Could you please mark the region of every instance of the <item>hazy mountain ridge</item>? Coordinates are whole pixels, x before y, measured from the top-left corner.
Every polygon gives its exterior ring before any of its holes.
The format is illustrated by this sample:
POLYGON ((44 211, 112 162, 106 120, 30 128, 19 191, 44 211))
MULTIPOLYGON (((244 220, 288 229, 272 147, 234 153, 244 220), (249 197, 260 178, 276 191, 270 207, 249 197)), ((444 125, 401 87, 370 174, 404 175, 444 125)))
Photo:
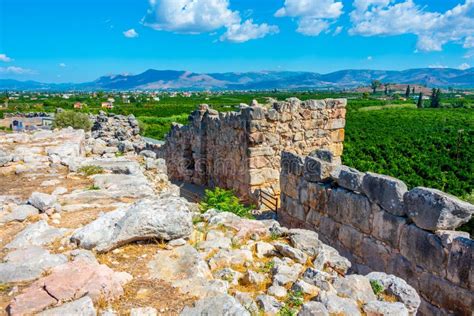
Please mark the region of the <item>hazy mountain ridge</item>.
POLYGON ((294 89, 333 88, 337 89, 358 87, 367 85, 373 80, 379 80, 385 83, 405 83, 426 85, 430 87, 455 87, 474 88, 474 68, 463 70, 448 68, 421 68, 398 71, 372 70, 342 70, 326 74, 321 74, 313 72, 285 71, 236 72, 218 73, 195 73, 187 71, 165 70, 158 70, 150 69, 140 74, 134 75, 121 75, 103 76, 94 81, 77 84, 71 83, 51 84, 32 81, 20 81, 9 79, 0 79, 0 89, 15 90, 146 90, 158 89, 179 90, 246 90, 269 89, 294 89))

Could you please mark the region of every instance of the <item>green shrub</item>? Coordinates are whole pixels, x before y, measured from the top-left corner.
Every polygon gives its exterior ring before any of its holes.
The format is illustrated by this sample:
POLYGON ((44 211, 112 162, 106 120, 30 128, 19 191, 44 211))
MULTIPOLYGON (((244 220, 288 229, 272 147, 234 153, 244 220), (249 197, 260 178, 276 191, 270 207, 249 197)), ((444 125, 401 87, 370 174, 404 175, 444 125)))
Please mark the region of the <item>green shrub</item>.
POLYGON ((86 131, 90 131, 92 124, 87 114, 78 112, 70 111, 64 111, 56 114, 53 124, 53 128, 61 128, 72 127, 75 129, 82 129, 86 131))
POLYGON ((227 190, 219 188, 215 188, 214 190, 206 190, 205 195, 203 200, 200 204, 201 211, 204 212, 210 209, 215 209, 222 212, 230 212, 242 217, 252 218, 251 212, 252 207, 248 207, 242 204, 237 196, 231 190, 227 190))
POLYGON ((377 295, 381 294, 384 290, 384 288, 382 284, 377 280, 370 280, 370 283, 373 291, 375 295, 377 295))
POLYGON ((99 166, 89 165, 88 166, 84 166, 78 169, 78 172, 87 176, 95 175, 96 174, 100 174, 104 172, 103 168, 99 166))

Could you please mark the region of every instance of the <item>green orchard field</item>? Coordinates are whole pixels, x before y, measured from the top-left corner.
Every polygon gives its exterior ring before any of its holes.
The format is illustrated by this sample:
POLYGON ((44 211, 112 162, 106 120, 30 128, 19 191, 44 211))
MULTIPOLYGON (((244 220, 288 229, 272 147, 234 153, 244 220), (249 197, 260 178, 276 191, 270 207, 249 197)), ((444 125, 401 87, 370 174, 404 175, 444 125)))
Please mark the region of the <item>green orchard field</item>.
MULTIPOLYGON (((355 93, 295 92, 263 92, 241 93, 236 92, 217 95, 199 94, 191 97, 160 95, 160 101, 154 101, 142 94, 135 96, 130 104, 122 104, 120 94, 113 95, 117 101, 111 112, 127 115, 132 113, 141 121, 142 135, 163 140, 174 121, 186 125, 190 113, 200 104, 205 103, 220 111, 231 111, 236 109, 240 103, 250 103, 252 99, 256 99, 261 103, 265 103, 268 96, 280 100, 294 96, 303 100, 336 97, 348 98, 345 147, 342 159, 344 164, 361 170, 386 174, 402 179, 409 187, 422 186, 433 187, 463 198, 474 200, 474 95, 461 100, 463 108, 452 108, 460 102, 447 94, 442 101, 444 108, 436 109, 429 108, 417 109, 415 105, 416 101, 381 100, 355 93)), ((97 113, 101 110, 100 103, 106 100, 111 95, 100 93, 94 97, 87 93, 82 93, 65 100, 57 96, 35 101, 21 99, 10 102, 7 112, 19 111, 23 112, 34 111, 52 112, 58 107, 72 110, 74 102, 82 102, 88 105, 80 111, 85 112, 97 113)))

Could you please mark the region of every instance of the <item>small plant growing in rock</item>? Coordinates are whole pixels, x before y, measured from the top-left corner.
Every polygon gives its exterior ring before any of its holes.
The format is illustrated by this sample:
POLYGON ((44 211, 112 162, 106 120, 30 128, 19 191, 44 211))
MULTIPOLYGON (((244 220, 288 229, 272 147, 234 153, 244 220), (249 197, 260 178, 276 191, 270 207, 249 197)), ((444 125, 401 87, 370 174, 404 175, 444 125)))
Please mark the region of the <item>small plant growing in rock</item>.
POLYGON ((264 273, 270 273, 274 267, 275 263, 273 261, 270 261, 266 262, 264 266, 261 268, 259 272, 264 273))
POLYGON ((53 124, 53 128, 63 128, 72 127, 75 129, 82 129, 86 131, 90 131, 92 124, 87 114, 78 112, 70 111, 63 111, 56 114, 53 124))
POLYGON ((89 190, 100 190, 100 187, 99 187, 95 185, 91 185, 89 188, 89 190))
POLYGON ((104 172, 103 168, 99 166, 96 166, 91 165, 87 166, 84 166, 78 169, 78 172, 86 176, 92 176, 90 175, 100 174, 104 172))
POLYGON ((383 293, 384 289, 383 285, 377 280, 370 280, 370 282, 372 289, 374 293, 374 294, 378 296, 379 294, 383 293))
POLYGON ((200 204, 201 211, 204 212, 210 209, 215 209, 222 212, 230 212, 235 214, 241 217, 251 218, 253 217, 251 213, 252 207, 248 207, 242 204, 239 199, 234 193, 233 191, 219 188, 216 188, 212 190, 206 190, 204 198, 200 204))

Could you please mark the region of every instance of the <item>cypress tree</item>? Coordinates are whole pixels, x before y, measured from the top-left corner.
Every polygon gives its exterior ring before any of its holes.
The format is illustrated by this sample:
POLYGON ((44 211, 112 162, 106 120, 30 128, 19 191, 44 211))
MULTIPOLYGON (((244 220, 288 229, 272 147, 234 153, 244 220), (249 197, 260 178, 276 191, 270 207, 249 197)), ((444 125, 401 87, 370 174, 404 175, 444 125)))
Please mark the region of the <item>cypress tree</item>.
POLYGON ((420 91, 417 103, 417 108, 423 108, 423 93, 421 92, 420 91))
POLYGON ((406 89, 405 96, 407 100, 410 96, 410 94, 411 88, 410 90, 410 85, 408 85, 406 89))

